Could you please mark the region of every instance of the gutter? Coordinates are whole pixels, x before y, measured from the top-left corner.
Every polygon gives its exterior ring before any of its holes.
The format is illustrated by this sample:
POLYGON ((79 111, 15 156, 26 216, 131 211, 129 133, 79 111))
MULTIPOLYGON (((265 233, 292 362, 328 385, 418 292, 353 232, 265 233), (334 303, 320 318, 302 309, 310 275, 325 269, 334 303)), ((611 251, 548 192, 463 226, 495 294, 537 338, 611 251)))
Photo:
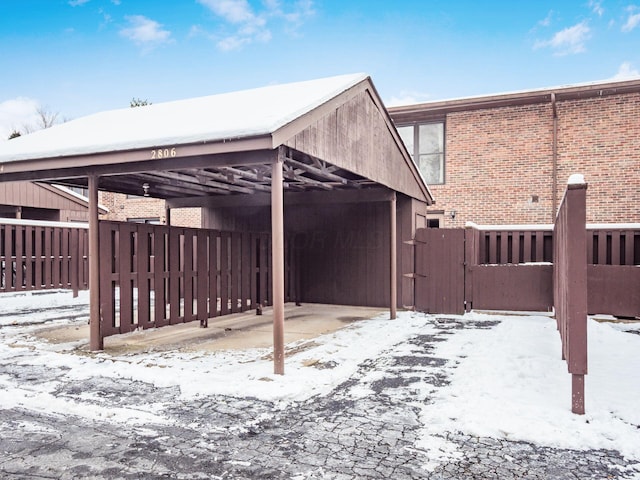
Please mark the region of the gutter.
POLYGON ((551 93, 552 116, 553 120, 552 150, 552 205, 551 220, 555 221, 558 204, 557 194, 558 186, 557 171, 558 173, 558 154, 557 150, 558 132, 558 117, 556 99, 556 93, 551 93))

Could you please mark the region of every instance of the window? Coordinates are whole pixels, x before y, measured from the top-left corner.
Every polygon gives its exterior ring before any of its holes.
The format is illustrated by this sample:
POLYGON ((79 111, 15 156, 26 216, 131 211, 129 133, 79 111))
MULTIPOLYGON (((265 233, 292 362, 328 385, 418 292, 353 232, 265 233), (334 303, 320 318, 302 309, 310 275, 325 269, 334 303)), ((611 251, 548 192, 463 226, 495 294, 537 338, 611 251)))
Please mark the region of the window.
POLYGON ((139 217, 135 218, 127 218, 127 222, 137 223, 152 224, 161 225, 162 223, 159 217, 139 217))
POLYGON ((444 184, 444 122, 437 123, 432 123, 403 126, 398 127, 398 131, 410 154, 412 154, 415 162, 423 176, 427 184, 444 184))
POLYGON ((66 188, 76 193, 85 197, 88 197, 88 188, 81 187, 75 186, 71 186, 66 188))

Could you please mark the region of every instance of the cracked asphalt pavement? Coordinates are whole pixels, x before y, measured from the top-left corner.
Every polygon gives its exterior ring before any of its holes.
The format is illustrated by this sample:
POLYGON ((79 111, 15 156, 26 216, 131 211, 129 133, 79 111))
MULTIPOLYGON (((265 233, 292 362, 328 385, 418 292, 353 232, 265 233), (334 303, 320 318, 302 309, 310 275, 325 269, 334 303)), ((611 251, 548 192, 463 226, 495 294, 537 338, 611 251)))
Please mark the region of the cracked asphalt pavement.
MULTIPOLYGON (((17 407, 0 410, 0 477, 4 479, 223 479, 487 479, 598 479, 631 478, 640 473, 616 451, 579 451, 549 448, 529 443, 451 433, 445 438, 456 446, 456 456, 428 469, 425 452, 416 447, 420 428, 419 411, 412 396, 412 384, 419 380, 439 389, 449 381, 442 367, 448 361, 433 356, 434 345, 467 328, 492 328, 493 322, 462 322, 434 317, 435 331, 428 335, 416 335, 378 356, 361 363, 356 373, 328 394, 282 405, 251 398, 235 398, 221 395, 203 397, 187 402, 179 401, 179 387, 162 388, 144 382, 95 376, 83 381, 67 380, 65 368, 45 365, 23 365, 18 357, 0 364, 0 378, 18 383, 26 390, 35 385, 54 381, 57 386, 55 398, 75 400, 80 410, 97 404, 143 412, 156 405, 169 405, 161 412, 166 422, 127 425, 78 415, 54 415, 17 407)), ((326 362, 317 368, 332 368, 326 362)))

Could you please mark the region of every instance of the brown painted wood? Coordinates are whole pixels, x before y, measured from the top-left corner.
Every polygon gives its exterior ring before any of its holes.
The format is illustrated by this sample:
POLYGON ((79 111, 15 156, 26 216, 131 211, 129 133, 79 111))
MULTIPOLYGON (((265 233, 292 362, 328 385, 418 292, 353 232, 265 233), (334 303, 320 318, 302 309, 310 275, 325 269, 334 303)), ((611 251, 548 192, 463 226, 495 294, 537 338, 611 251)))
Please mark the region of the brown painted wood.
POLYGON ((219 251, 220 247, 219 243, 220 234, 216 231, 210 231, 209 238, 209 264, 208 268, 209 274, 209 319, 219 315, 218 304, 218 300, 220 297, 220 292, 219 288, 220 284, 219 260, 219 251))
POLYGON ((283 169, 282 148, 281 151, 279 157, 272 165, 272 204, 271 213, 272 235, 272 277, 273 299, 273 342, 274 374, 284 375, 284 297, 285 293, 284 250, 284 214, 283 191, 283 169))
POLYGON ((270 274, 269 269, 269 260, 270 252, 267 235, 262 234, 258 236, 259 242, 259 257, 258 261, 259 277, 259 303, 265 306, 269 304, 268 297, 268 286, 270 274))
POLYGON ((621 253, 621 232, 615 230, 611 232, 611 265, 620 265, 621 253))
POLYGON ((153 268, 152 259, 152 228, 143 224, 137 227, 135 249, 136 267, 136 275, 135 284, 137 287, 137 323, 138 327, 143 329, 150 328, 153 324, 151 316, 151 296, 153 268))
POLYGON ((171 324, 181 323, 181 306, 182 290, 180 253, 182 249, 182 230, 174 227, 169 230, 169 244, 168 248, 169 264, 169 284, 168 288, 169 298, 169 320, 171 324))
POLYGON ((635 231, 627 231, 625 234, 625 265, 634 265, 634 237, 635 231))
POLYGON ((534 311, 548 312, 552 310, 553 304, 553 291, 552 287, 553 269, 552 265, 481 265, 474 267, 473 288, 473 308, 483 310, 534 311))
POLYGON ((221 315, 227 315, 230 311, 229 307, 230 297, 229 272, 230 255, 229 254, 230 232, 221 232, 220 239, 220 309, 221 315))
POLYGON ((260 293, 258 288, 259 284, 259 276, 260 274, 258 261, 259 261, 260 240, 258 235, 251 233, 250 236, 250 276, 250 289, 252 302, 250 308, 257 309, 260 296, 260 293))
MULTIPOLYGON (((418 271, 420 275, 416 280, 416 309, 431 313, 442 313, 461 314, 465 311, 464 279, 465 229, 418 229, 416 233, 417 249, 422 249, 421 253, 417 255, 417 260, 422 264, 418 271)), ((474 291, 474 309, 475 305, 475 289, 474 291)))
POLYGON ((195 276, 193 260, 194 262, 194 241, 196 237, 196 231, 191 229, 186 229, 184 232, 183 251, 184 249, 183 260, 183 264, 184 278, 183 282, 184 288, 183 312, 184 322, 189 322, 195 320, 196 318, 193 313, 194 298, 194 284, 195 276))
POLYGON ((164 228, 160 229, 155 229, 154 236, 154 281, 154 321, 156 327, 168 325, 169 321, 167 316, 168 286, 169 279, 168 272, 168 244, 169 228, 164 228))
MULTIPOLYGON (((25 290, 32 290, 34 287, 34 270, 35 266, 34 257, 34 232, 32 227, 29 224, 25 229, 25 290)), ((77 230, 73 228, 72 232, 77 235, 77 230)), ((74 288, 74 296, 77 296, 77 292, 74 288)), ((72 257, 77 259, 77 255, 73 255, 72 257)), ((72 250, 74 253, 76 250, 72 250)))
POLYGON ((61 231, 61 274, 60 281, 63 288, 70 288, 70 259, 71 255, 70 248, 70 240, 71 230, 67 228, 63 228, 61 231))
POLYGON ((15 233, 15 290, 22 290, 23 288, 24 273, 23 268, 24 263, 23 256, 23 244, 24 226, 16 226, 15 233))
POLYGON ((35 289, 39 289, 43 288, 44 284, 43 277, 43 268, 44 264, 42 256, 43 255, 44 233, 43 227, 35 227, 35 276, 34 285, 35 289))
MULTIPOLYGON (((587 374, 587 323, 588 301, 588 270, 585 255, 587 251, 586 212, 586 184, 582 185, 568 185, 556 219, 554 230, 554 303, 556 319, 562 342, 563 359, 567 360, 568 370, 573 376, 587 374)), ((599 235, 598 262, 606 259, 606 239, 602 242, 599 235), (605 244, 604 255, 600 248, 605 244)), ((574 402, 572 410, 576 413, 584 413, 584 405, 575 405, 576 396, 574 391, 574 402)))
POLYGON ((209 260, 208 256, 210 233, 204 230, 198 230, 196 240, 197 244, 196 259, 196 319, 200 321, 200 327, 207 327, 209 315, 208 305, 209 295, 209 273, 208 268, 209 260))
POLYGON ((516 264, 521 263, 521 253, 520 232, 518 231, 512 233, 512 256, 511 263, 516 264))
POLYGON ((124 223, 115 231, 118 236, 118 243, 119 249, 116 256, 116 281, 119 287, 119 333, 126 333, 135 330, 136 326, 134 319, 133 285, 132 266, 133 256, 132 243, 133 233, 135 229, 135 225, 124 223))
POLYGON ((497 245, 498 239, 498 232, 492 230, 489 234, 489 263, 494 264, 498 263, 498 249, 497 245))
POLYGON ((99 317, 101 316, 99 328, 100 340, 108 336, 116 334, 120 332, 116 315, 116 306, 115 295, 117 267, 117 260, 119 242, 115 231, 111 224, 100 222, 99 227, 99 237, 102 248, 99 259, 101 268, 97 283, 99 291, 99 317))
POLYGON ((607 265, 607 232, 601 229, 598 233, 598 265, 607 265))
POLYGON ((52 284, 52 237, 53 231, 51 227, 46 227, 43 229, 44 233, 44 254, 43 283, 45 286, 45 288, 51 288, 52 284))
POLYGON ((523 258, 523 262, 528 263, 532 261, 532 232, 528 231, 525 231, 524 234, 523 251, 524 249, 523 258))
POLYGON ((62 249, 61 240, 61 234, 62 232, 58 229, 52 229, 52 256, 51 260, 52 268, 52 284, 53 288, 61 288, 61 267, 62 269, 61 260, 61 247, 62 249))
POLYGON ((640 268, 633 266, 589 265, 587 270, 588 296, 588 313, 593 314, 605 314, 631 318, 640 317, 640 268))
POLYGON ((395 197, 390 203, 390 249, 389 253, 390 259, 390 319, 397 319, 398 294, 397 289, 397 214, 396 216, 397 203, 395 197))
MULTIPOLYGON (((596 262, 594 255, 595 248, 594 245, 595 240, 597 237, 597 232, 591 230, 587 230, 587 264, 595 264, 596 262)), ((554 243, 556 240, 554 237, 554 243)))
POLYGON ((241 279, 240 292, 241 306, 240 311, 246 311, 251 308, 251 280, 252 276, 251 272, 252 267, 251 262, 251 237, 249 233, 243 233, 241 239, 241 258, 239 268, 241 269, 240 274, 241 279))
POLYGON ((416 180, 419 176, 415 165, 397 137, 396 128, 390 128, 391 122, 386 112, 377 102, 364 83, 340 95, 340 104, 331 103, 316 109, 309 114, 285 127, 274 135, 274 146, 281 143, 326 161, 341 168, 358 174, 416 199, 431 201, 429 193, 416 180), (302 125, 302 129, 295 133, 302 125))
POLYGON ((239 302, 240 297, 241 259, 241 235, 237 232, 232 232, 230 238, 230 288, 231 310, 232 313, 236 313, 240 311, 239 302))

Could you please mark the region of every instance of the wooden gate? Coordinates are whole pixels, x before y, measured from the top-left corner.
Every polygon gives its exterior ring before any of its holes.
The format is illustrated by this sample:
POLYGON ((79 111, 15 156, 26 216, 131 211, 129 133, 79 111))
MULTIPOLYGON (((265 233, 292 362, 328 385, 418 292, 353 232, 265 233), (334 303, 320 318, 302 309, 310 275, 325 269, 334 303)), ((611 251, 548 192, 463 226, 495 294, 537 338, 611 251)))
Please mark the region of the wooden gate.
MULTIPOLYGON (((414 238, 415 252, 415 268, 411 275, 415 280, 415 309, 431 313, 444 313, 461 314, 465 310, 552 311, 554 303, 553 294, 553 233, 551 226, 471 227, 464 229, 418 229, 414 238)), ((588 313, 593 314, 606 314, 625 317, 640 317, 640 228, 626 224, 590 227, 587 230, 587 261, 588 313)))
POLYGON ((464 313, 464 269, 465 233, 464 229, 430 229, 417 229, 415 237, 416 251, 415 260, 415 301, 417 310, 432 313, 441 313, 460 314, 464 313))

